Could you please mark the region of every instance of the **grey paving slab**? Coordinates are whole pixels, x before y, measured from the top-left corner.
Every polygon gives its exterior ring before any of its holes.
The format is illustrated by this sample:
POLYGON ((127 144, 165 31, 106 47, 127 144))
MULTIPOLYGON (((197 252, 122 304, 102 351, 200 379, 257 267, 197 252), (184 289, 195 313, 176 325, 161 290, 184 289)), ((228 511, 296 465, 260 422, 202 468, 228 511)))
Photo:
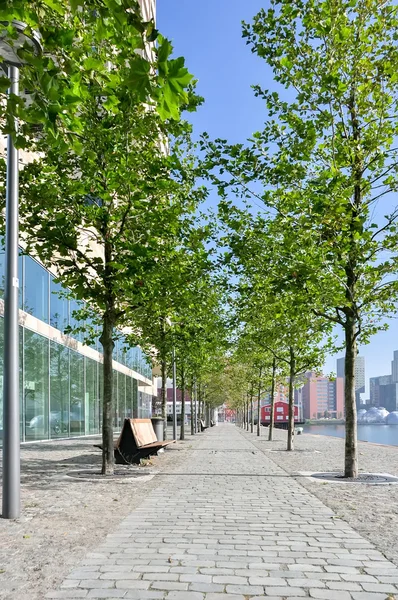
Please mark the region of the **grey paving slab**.
POLYGON ((223 425, 206 432, 195 445, 190 458, 183 467, 157 475, 159 486, 109 536, 72 571, 59 590, 48 594, 46 598, 119 598, 147 600, 236 600, 313 598, 323 600, 377 600, 398 593, 398 568, 390 562, 368 541, 342 521, 326 506, 273 462, 267 454, 258 450, 245 435, 232 425, 223 425))

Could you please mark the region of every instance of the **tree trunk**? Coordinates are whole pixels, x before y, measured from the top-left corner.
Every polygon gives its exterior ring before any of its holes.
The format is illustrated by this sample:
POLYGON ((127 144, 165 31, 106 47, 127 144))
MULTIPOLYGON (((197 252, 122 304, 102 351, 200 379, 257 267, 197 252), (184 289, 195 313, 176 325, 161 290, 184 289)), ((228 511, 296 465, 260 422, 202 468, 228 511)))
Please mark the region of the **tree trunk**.
POLYGON ((246 430, 249 431, 250 420, 249 419, 249 401, 247 398, 246 403, 246 430))
POLYGON ((163 429, 163 440, 167 440, 167 386, 167 367, 166 358, 162 356, 161 365, 161 377, 162 381, 161 386, 161 397, 162 407, 163 429))
POLYGON ((184 440, 185 438, 185 378, 184 367, 182 364, 181 369, 181 415, 180 436, 180 440, 184 440))
POLYGON ((274 413, 275 395, 276 373, 276 358, 274 357, 273 361, 272 374, 271 391, 270 414, 269 433, 268 437, 268 441, 273 441, 274 419, 274 413))
POLYGON ((356 340, 355 336, 356 330, 354 316, 349 316, 346 321, 345 328, 345 402, 346 421, 345 434, 345 469, 344 476, 356 478, 358 474, 357 428, 357 417, 355 391, 355 373, 356 347, 356 340))
MULTIPOLYGON (((202 418, 203 409, 202 402, 202 389, 201 384, 199 384, 198 389, 198 396, 197 415, 197 428, 199 423, 199 422, 202 418)), ((200 425, 199 427, 199 431, 201 431, 200 425)))
POLYGON ((252 394, 250 399, 251 411, 251 433, 255 432, 254 431, 254 416, 253 401, 253 397, 252 394))
POLYGON ((257 418, 257 436, 259 437, 260 436, 260 432, 261 422, 260 424, 261 418, 261 385, 262 367, 260 367, 259 375, 258 396, 257 418))
POLYGON ((193 414, 194 422, 194 434, 198 433, 197 432, 197 398, 198 392, 197 388, 197 384, 195 381, 195 385, 194 404, 194 416, 193 414))
POLYGON ((344 476, 356 478, 358 474, 357 425, 355 390, 355 379, 356 343, 358 312, 354 309, 356 297, 358 241, 357 236, 361 239, 363 234, 363 220, 357 217, 361 216, 362 200, 363 158, 359 149, 361 142, 361 126, 358 116, 356 104, 356 90, 353 86, 348 104, 351 116, 352 136, 355 143, 353 147, 355 152, 353 161, 352 174, 354 182, 354 192, 353 201, 348 201, 348 207, 351 212, 351 220, 348 241, 350 249, 345 267, 346 280, 345 291, 346 302, 344 330, 345 334, 345 410, 346 414, 345 457, 345 463, 344 476))
POLYGON ((103 350, 103 411, 102 434, 102 468, 101 473, 104 475, 112 475, 114 472, 114 453, 113 430, 113 355, 114 343, 113 339, 114 319, 114 309, 112 305, 104 312, 102 333, 100 339, 103 350))
POLYGON ((191 391, 190 401, 191 421, 191 435, 194 435, 194 391, 195 385, 194 380, 192 380, 191 391))
POLYGON ((294 379, 295 375, 296 363, 295 354, 293 348, 290 348, 290 362, 289 385, 289 410, 288 427, 288 431, 287 450, 291 452, 294 448, 294 389, 294 379))

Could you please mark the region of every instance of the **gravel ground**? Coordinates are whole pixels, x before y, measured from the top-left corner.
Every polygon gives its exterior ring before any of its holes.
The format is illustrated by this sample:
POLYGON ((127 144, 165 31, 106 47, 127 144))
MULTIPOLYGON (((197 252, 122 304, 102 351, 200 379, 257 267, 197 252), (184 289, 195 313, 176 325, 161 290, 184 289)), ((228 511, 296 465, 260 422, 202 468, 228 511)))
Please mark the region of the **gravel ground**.
MULTIPOLYGON (((297 475, 297 480, 362 535, 369 540, 390 560, 398 566, 398 485, 376 485, 318 481, 297 475)), ((251 441, 277 464, 290 474, 321 471, 342 471, 344 464, 344 440, 336 437, 306 434, 295 437, 295 452, 286 452, 287 431, 275 430, 275 442, 265 441, 269 431, 262 428, 260 442, 255 434, 245 433, 251 441)), ((359 467, 361 472, 387 473, 398 477, 398 447, 359 442, 359 467)))
POLYGON ((46 592, 56 588, 73 567, 78 564, 87 552, 96 548, 108 533, 117 526, 124 517, 145 500, 146 495, 159 484, 155 473, 173 469, 183 462, 200 436, 193 438, 188 434, 186 441, 174 444, 144 467, 117 467, 120 473, 128 472, 132 477, 123 476, 105 482, 87 478, 72 478, 66 473, 93 470, 98 474, 101 462, 101 451, 92 447, 100 440, 93 438, 51 442, 31 445, 24 445, 21 450, 22 472, 22 517, 14 521, 0 519, 0 598, 10 600, 42 600, 46 592))

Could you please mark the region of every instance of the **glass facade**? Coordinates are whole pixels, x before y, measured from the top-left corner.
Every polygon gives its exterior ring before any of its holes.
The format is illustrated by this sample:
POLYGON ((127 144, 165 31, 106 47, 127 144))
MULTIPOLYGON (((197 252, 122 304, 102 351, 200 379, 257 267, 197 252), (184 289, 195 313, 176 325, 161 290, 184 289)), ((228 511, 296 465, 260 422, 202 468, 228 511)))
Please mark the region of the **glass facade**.
MULTIPOLYGON (((34 441, 97 434, 102 430, 102 388, 103 376, 101 363, 65 345, 20 325, 20 423, 21 441, 34 441)), ((20 307, 41 321, 63 332, 68 325, 80 325, 73 314, 82 304, 58 295, 64 291, 60 284, 56 283, 52 275, 30 256, 20 256, 20 307)), ((115 368, 114 373, 114 426, 119 430, 125 417, 150 417, 151 396, 138 391, 138 380, 115 368)), ((145 355, 140 348, 129 348, 124 337, 120 336, 114 352, 114 360, 151 380, 151 368, 145 355)), ((3 415, 3 357, 4 349, 3 318, 0 318, 0 444, 2 437, 3 415)), ((0 247, 0 297, 3 297, 4 263, 4 251, 0 247)), ((89 347, 101 351, 101 346, 97 338, 89 347)), ((83 342, 83 333, 70 336, 83 342)))

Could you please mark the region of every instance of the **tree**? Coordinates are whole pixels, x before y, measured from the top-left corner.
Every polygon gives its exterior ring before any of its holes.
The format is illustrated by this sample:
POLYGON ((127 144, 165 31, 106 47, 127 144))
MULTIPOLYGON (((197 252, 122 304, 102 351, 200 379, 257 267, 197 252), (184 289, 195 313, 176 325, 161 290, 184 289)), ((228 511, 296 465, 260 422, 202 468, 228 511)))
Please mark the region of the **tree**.
MULTIPOLYGON (((220 216, 226 232, 222 242, 227 249, 224 260, 238 281, 233 284, 236 293, 235 304, 235 320, 238 330, 238 334, 251 342, 245 346, 252 345, 273 356, 279 364, 287 367, 286 375, 289 383, 289 417, 287 450, 293 450, 294 420, 294 388, 297 377, 307 370, 320 367, 329 346, 328 334, 331 328, 325 317, 313 315, 307 296, 297 294, 296 277, 286 270, 285 254, 291 247, 290 237, 286 236, 277 218, 270 219, 233 207, 230 202, 222 202, 220 206, 220 216)), ((269 434, 272 436, 273 422, 269 434)), ((272 380, 275 385, 275 371, 272 380)), ((274 395, 271 391, 271 402, 274 395)))
POLYGON ((27 37, 39 34, 42 51, 37 56, 27 43, 17 51, 24 64, 21 70, 20 89, 30 91, 20 97, 6 95, 10 82, 7 76, 0 76, 0 128, 3 134, 13 133, 18 147, 34 147, 39 125, 42 137, 60 152, 66 152, 73 148, 81 152, 80 134, 83 130, 81 111, 86 101, 93 93, 93 81, 100 89, 107 110, 116 108, 120 101, 120 92, 129 90, 135 99, 157 110, 162 119, 179 119, 179 105, 188 103, 187 87, 192 79, 181 58, 169 60, 172 49, 170 42, 159 34, 153 21, 145 22, 142 17, 140 7, 136 0, 54 0, 38 3, 34 0, 7 0, 0 6, 0 34, 12 42, 17 36, 13 21, 25 22, 27 37), (18 132, 15 131, 14 117, 18 118, 18 132))
MULTIPOLYGON (((155 111, 148 108, 151 98, 159 96, 159 80, 148 77, 146 91, 147 103, 143 105, 141 88, 131 80, 131 67, 134 63, 138 46, 127 47, 115 36, 105 44, 115 50, 107 57, 112 59, 112 69, 107 77, 97 77, 93 66, 90 93, 80 105, 79 119, 80 123, 79 142, 60 154, 57 148, 46 135, 35 143, 41 157, 23 170, 21 190, 21 224, 28 249, 40 258, 43 263, 57 265, 60 280, 80 299, 89 301, 101 325, 101 341, 104 359, 103 430, 103 474, 113 473, 112 377, 112 355, 116 327, 134 326, 133 312, 145 301, 144 285, 155 285, 158 256, 174 249, 165 240, 174 240, 173 233, 182 212, 190 210, 186 192, 191 184, 191 176, 182 159, 189 128, 177 120, 162 121, 155 111), (173 135, 168 155, 160 142, 173 135)), ((175 61, 168 61, 169 49, 165 50, 160 46, 157 51, 157 63, 148 63, 150 69, 156 67, 159 72, 175 69, 175 61)), ((188 96, 181 89, 168 99, 177 116, 188 96)), ((190 77, 185 69, 184 86, 188 84, 190 77)), ((104 60, 102 50, 97 58, 100 62, 104 60)), ((183 63, 177 59, 181 69, 183 63)))
POLYGON ((398 56, 396 33, 398 23, 397 6, 390 1, 366 0, 337 0, 326 4, 320 0, 300 1, 293 4, 288 0, 271 0, 269 11, 261 10, 251 24, 244 24, 243 34, 254 53, 263 58, 273 71, 275 80, 283 87, 281 93, 255 86, 255 93, 266 103, 268 118, 264 130, 254 134, 248 147, 227 145, 223 142, 210 143, 210 161, 229 173, 229 180, 220 182, 221 192, 229 185, 238 187, 243 195, 251 195, 250 183, 256 179, 264 185, 264 191, 254 195, 273 209, 288 235, 294 233, 301 252, 293 254, 290 264, 297 277, 299 290, 310 298, 314 314, 322 315, 343 330, 345 353, 345 406, 346 412, 345 477, 356 477, 358 473, 354 369, 358 342, 367 343, 374 332, 384 327, 385 318, 394 311, 397 297, 397 207, 388 203, 377 219, 375 211, 380 200, 388 201, 397 187, 398 149, 395 142, 398 131, 398 81, 394 69, 398 56), (283 88, 289 92, 283 98, 283 88))

